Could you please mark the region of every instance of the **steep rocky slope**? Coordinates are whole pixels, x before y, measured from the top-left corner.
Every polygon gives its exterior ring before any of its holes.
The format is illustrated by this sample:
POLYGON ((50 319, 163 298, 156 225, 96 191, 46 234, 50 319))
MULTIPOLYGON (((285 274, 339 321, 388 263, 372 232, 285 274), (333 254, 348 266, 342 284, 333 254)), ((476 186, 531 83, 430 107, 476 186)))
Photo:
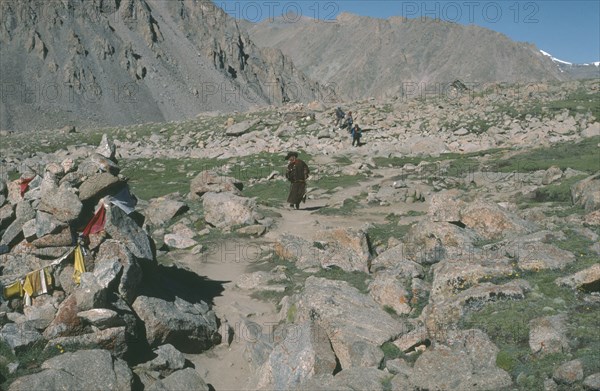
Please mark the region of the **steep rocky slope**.
POLYGON ((203 111, 224 110, 242 110, 256 105, 277 104, 288 101, 310 101, 318 95, 320 89, 293 66, 290 60, 274 49, 259 49, 237 26, 236 22, 211 2, 190 0, 163 1, 157 0, 121 0, 17 1, 9 0, 0 2, 0 84, 2 88, 0 107, 0 129, 33 130, 68 124, 122 124, 190 118, 203 111))

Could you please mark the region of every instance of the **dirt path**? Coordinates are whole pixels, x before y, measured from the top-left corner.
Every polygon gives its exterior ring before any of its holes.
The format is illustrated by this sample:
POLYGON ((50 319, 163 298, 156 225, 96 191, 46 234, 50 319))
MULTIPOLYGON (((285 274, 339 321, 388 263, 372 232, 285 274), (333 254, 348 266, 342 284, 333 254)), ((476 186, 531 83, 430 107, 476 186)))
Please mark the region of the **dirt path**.
POLYGON ((248 389, 248 381, 255 371, 245 357, 244 352, 248 332, 242 326, 244 318, 262 326, 264 331, 276 323, 278 315, 275 303, 260 301, 251 297, 249 292, 237 288, 234 281, 241 275, 250 271, 250 265, 260 260, 259 252, 271 249, 273 245, 281 234, 288 233, 313 241, 318 230, 328 227, 338 227, 361 228, 367 223, 384 223, 386 215, 390 213, 402 213, 412 209, 427 210, 424 204, 384 206, 371 206, 359 209, 351 215, 343 216, 317 214, 318 209, 328 206, 332 206, 367 191, 372 184, 378 184, 392 176, 394 172, 385 170, 380 177, 372 178, 323 198, 308 199, 306 203, 301 205, 301 210, 295 210, 285 207, 271 209, 282 216, 275 219, 276 223, 262 239, 240 239, 217 244, 215 249, 203 257, 186 253, 177 261, 196 273, 209 279, 223 282, 223 291, 220 296, 214 298, 214 310, 219 319, 227 321, 234 331, 234 336, 230 345, 222 344, 202 354, 187 355, 205 381, 217 390, 239 390, 248 389))

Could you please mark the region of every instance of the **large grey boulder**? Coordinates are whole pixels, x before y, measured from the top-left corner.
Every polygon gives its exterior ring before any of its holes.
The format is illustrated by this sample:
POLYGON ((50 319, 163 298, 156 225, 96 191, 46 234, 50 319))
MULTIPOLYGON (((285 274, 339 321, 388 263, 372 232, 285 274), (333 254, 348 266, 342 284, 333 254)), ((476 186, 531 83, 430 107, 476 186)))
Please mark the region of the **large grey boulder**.
POLYGON ((137 294, 142 281, 143 274, 140 264, 126 245, 116 240, 107 240, 101 245, 96 258, 96 265, 94 270, 94 274, 100 284, 107 287, 117 280, 120 272, 120 278, 117 284, 117 291, 125 300, 129 304, 133 302, 137 294))
POLYGON ((102 138, 99 145, 96 149, 95 152, 109 159, 114 160, 116 152, 116 147, 113 140, 108 138, 107 134, 103 134, 102 138))
POLYGON ((125 361, 113 358, 109 352, 105 350, 93 349, 95 350, 82 350, 71 353, 67 352, 46 361, 42 364, 42 371, 37 373, 17 378, 9 387, 9 391, 25 391, 46 389, 51 390, 70 390, 129 391, 133 385, 133 376, 125 361))
POLYGON ((331 347, 326 331, 313 321, 309 320, 299 324, 289 324, 283 326, 284 332, 283 340, 276 344, 267 360, 258 371, 256 388, 261 389, 265 388, 287 390, 296 386, 312 376, 320 374, 333 374, 336 367, 336 358, 331 347))
POLYGON ((422 353, 414 364, 409 380, 415 389, 446 390, 500 390, 510 386, 512 382, 509 373, 495 366, 498 349, 484 332, 476 329, 471 330, 462 330, 451 336, 446 345, 436 345, 422 353))
POLYGON ((339 360, 342 368, 349 368, 358 360, 353 359, 353 344, 360 340, 379 348, 384 342, 394 339, 407 330, 403 322, 393 318, 387 313, 370 296, 363 294, 344 281, 335 281, 311 276, 306 280, 304 290, 292 298, 287 309, 283 306, 282 311, 287 311, 293 305, 297 311, 296 318, 298 322, 313 319, 325 330, 330 340, 335 353, 339 360))
POLYGON ((145 214, 147 221, 155 226, 161 226, 171 221, 176 216, 188 210, 188 206, 183 202, 172 199, 166 199, 162 197, 161 198, 153 199, 145 210, 145 214))
POLYGON ((566 315, 555 315, 553 316, 541 317, 533 319, 529 322, 529 345, 533 353, 541 355, 564 352, 569 351, 569 341, 567 336, 566 315))
POLYGON ((238 196, 234 194, 225 192, 219 193, 210 192, 203 195, 203 199, 204 217, 206 222, 211 225, 220 228, 228 228, 239 225, 252 225, 256 221, 255 216, 256 202, 252 199, 238 196))
POLYGON ((348 272, 357 271, 368 273, 369 267, 369 263, 371 256, 369 248, 367 235, 365 231, 346 228, 337 228, 318 231, 316 235, 318 242, 325 249, 325 254, 319 258, 322 267, 326 268, 334 266, 348 272))
POLYGON ((106 206, 106 215, 105 230, 108 235, 113 239, 124 244, 127 248, 137 259, 151 262, 155 261, 153 249, 151 243, 151 239, 145 230, 138 225, 134 220, 118 207, 110 206, 106 206))
POLYGON ((468 204, 465 210, 461 211, 461 217, 460 221, 467 227, 473 230, 481 237, 491 240, 504 238, 508 234, 514 236, 522 235, 536 231, 536 226, 532 223, 524 220, 513 213, 501 207, 497 204, 481 200, 476 201, 468 204))
POLYGON ((35 223, 35 233, 37 238, 41 238, 46 235, 57 233, 67 225, 56 218, 52 215, 38 210, 36 214, 35 223))
POLYGON ((276 240, 274 247, 274 251, 276 255, 284 259, 294 262, 299 269, 305 269, 315 267, 320 267, 321 263, 320 260, 326 255, 324 250, 314 246, 314 244, 300 237, 289 234, 283 234, 276 240))
POLYGON ((373 280, 369 285, 369 293, 374 300, 382 306, 391 308, 398 314, 406 314, 410 313, 411 309, 409 302, 411 298, 409 293, 405 288, 402 282, 392 275, 384 274, 377 274, 373 280))
POLYGON ((21 323, 8 323, 3 326, 0 331, 0 339, 4 341, 12 350, 14 352, 21 352, 25 351, 35 343, 43 339, 42 335, 37 331, 32 322, 23 322, 21 323))
POLYGON ((565 286, 585 292, 600 292, 600 263, 597 263, 589 267, 571 275, 559 278, 555 281, 557 285, 565 286))
POLYGON ((148 391, 177 391, 186 390, 209 391, 210 389, 197 371, 191 368, 187 368, 175 372, 163 379, 157 381, 147 388, 148 391))
POLYGON ((578 182, 571 187, 571 197, 574 205, 582 206, 585 210, 589 212, 600 209, 600 173, 593 175, 578 182))
POLYGON ((595 373, 588 376, 584 379, 583 384, 585 390, 596 391, 600 391, 600 371, 599 373, 595 373))
POLYGON ((136 370, 139 369, 150 371, 159 371, 162 376, 166 376, 177 370, 183 369, 185 365, 185 356, 172 345, 170 344, 164 344, 153 350, 153 351, 157 356, 151 360, 136 366, 136 370))
POLYGON ((73 336, 59 337, 49 340, 44 349, 56 349, 56 346, 61 346, 65 349, 70 350, 93 349, 97 348, 109 350, 115 357, 122 357, 128 352, 128 342, 125 331, 125 327, 113 327, 88 333, 73 336))
POLYGON ((0 230, 6 228, 15 218, 14 205, 11 204, 7 204, 1 207, 0 208, 0 230))
POLYGON ((109 309, 103 308, 94 308, 89 310, 80 312, 76 315, 79 317, 86 323, 90 324, 100 330, 118 326, 123 326, 124 322, 120 317, 119 319, 117 312, 109 309))
POLYGON ((575 359, 562 364, 554 370, 553 374, 553 378, 557 383, 562 384, 570 385, 576 382, 583 380, 584 376, 583 364, 581 360, 575 359))
POLYGON ((436 263, 446 258, 460 254, 464 254, 473 250, 473 243, 480 239, 480 236, 470 229, 460 227, 456 225, 445 222, 433 222, 424 220, 412 226, 403 239, 404 244, 403 251, 403 256, 407 259, 422 264, 427 265, 436 263))
MULTIPOLYGON (((381 271, 387 274, 392 274, 404 278, 423 277, 423 266, 412 260, 408 259, 409 254, 415 254, 411 250, 407 255, 407 246, 402 243, 389 248, 378 255, 371 261, 370 270, 371 273, 381 271)), ((421 257, 416 258, 421 259, 421 257)))
POLYGON ((190 194, 197 196, 201 196, 209 192, 213 193, 230 192, 239 195, 243 187, 242 183, 232 177, 226 176, 210 170, 200 172, 197 176, 193 178, 190 184, 190 194))
POLYGON ((121 183, 118 177, 106 172, 96 174, 83 181, 79 188, 79 199, 83 202, 95 198, 100 198, 108 194, 109 190, 116 188, 121 183))
POLYGON ((237 123, 230 126, 225 130, 225 135, 237 137, 247 133, 256 125, 261 121, 257 119, 255 120, 249 120, 237 123))
POLYGON ((83 206, 79 198, 69 186, 61 186, 59 187, 54 184, 47 181, 47 186, 42 186, 42 195, 38 210, 51 214, 60 221, 69 223, 75 220, 79 217, 83 206))
POLYGON ((193 304, 176 297, 174 302, 169 302, 159 298, 143 296, 138 296, 132 304, 132 308, 143 322, 146 332, 146 337, 150 346, 157 346, 169 343, 176 347, 180 351, 188 353, 203 351, 220 342, 221 337, 218 333, 217 320, 213 311, 203 302, 193 304))

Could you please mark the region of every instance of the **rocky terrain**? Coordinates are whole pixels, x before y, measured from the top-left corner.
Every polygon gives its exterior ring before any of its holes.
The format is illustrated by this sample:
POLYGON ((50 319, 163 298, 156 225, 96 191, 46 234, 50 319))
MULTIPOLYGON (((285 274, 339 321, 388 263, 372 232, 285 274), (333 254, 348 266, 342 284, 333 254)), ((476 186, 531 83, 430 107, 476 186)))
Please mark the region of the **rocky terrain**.
POLYGON ((200 112, 242 110, 261 105, 318 99, 324 91, 300 71, 279 50, 258 48, 238 26, 237 22, 210 1, 117 0, 69 1, 3 0, 0 4, 0 75, 0 129, 35 131, 68 125, 119 125, 192 118, 200 112))
POLYGON ((313 79, 335 87, 339 97, 344 100, 353 100, 367 97, 386 98, 405 94, 413 96, 422 89, 435 90, 442 84, 459 79, 471 85, 493 82, 503 82, 507 83, 562 80, 571 79, 549 57, 544 55, 532 44, 512 41, 503 34, 473 25, 468 26, 434 19, 394 17, 380 19, 342 13, 334 20, 325 22, 305 17, 299 18, 283 17, 265 20, 256 24, 244 24, 252 40, 261 46, 279 49, 293 60, 295 65, 313 79))
POLYGON ((517 86, 490 85, 480 90, 465 89, 455 82, 446 93, 414 99, 362 100, 346 105, 363 129, 362 146, 352 148, 348 133, 333 126, 333 107, 318 102, 288 105, 226 115, 200 116, 193 120, 108 128, 74 127, 38 133, 35 139, 18 132, 2 132, 0 203, 0 282, 4 288, 40 269, 52 272, 52 288, 27 300, 19 296, 3 297, 0 307, 0 369, 2 387, 9 390, 94 388, 166 390, 207 389, 532 390, 600 390, 600 295, 600 127, 599 80, 517 86), (311 168, 306 202, 299 211, 287 208, 284 155, 295 149, 311 168), (82 237, 82 233, 99 206, 106 210, 104 226, 82 237), (83 242, 85 270, 76 284, 76 238, 83 242), (118 202, 127 188, 138 198, 133 212, 118 202))

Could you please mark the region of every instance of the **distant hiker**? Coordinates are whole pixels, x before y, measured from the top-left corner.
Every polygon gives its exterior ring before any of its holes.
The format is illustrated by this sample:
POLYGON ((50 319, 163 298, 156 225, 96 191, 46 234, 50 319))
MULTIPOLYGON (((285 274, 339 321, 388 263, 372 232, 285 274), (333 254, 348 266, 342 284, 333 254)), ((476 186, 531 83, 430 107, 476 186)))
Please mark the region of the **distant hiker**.
POLYGON ((349 132, 350 131, 351 131, 353 123, 353 121, 352 112, 350 111, 346 114, 342 127, 343 129, 347 128, 349 132))
POLYGON ((355 142, 357 147, 361 145, 360 140, 360 139, 362 136, 362 132, 360 128, 356 123, 352 128, 351 130, 352 142, 352 146, 355 146, 355 142))
POLYGON ((335 110, 336 119, 335 122, 335 126, 341 126, 345 115, 344 111, 338 106, 335 110))
POLYGON ((309 173, 309 169, 305 162, 299 159, 298 158, 298 152, 289 152, 285 158, 289 162, 287 167, 286 178, 291 182, 289 195, 288 196, 287 201, 292 208, 299 209, 300 202, 305 202, 306 194, 306 183, 309 173))

